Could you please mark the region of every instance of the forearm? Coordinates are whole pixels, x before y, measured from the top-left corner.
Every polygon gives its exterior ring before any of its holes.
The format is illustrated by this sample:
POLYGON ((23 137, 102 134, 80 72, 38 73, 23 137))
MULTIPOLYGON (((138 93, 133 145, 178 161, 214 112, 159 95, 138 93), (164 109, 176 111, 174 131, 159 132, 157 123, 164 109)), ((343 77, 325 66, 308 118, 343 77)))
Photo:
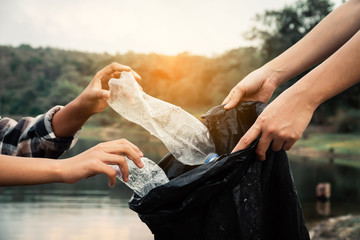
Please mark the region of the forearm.
POLYGON ((307 35, 294 45, 283 53, 264 66, 270 69, 274 72, 273 80, 276 81, 276 85, 280 85, 290 79, 294 77, 327 58, 343 45, 347 41, 360 29, 360 0, 350 0, 332 12, 325 18, 311 31, 307 35))
POLYGON ((80 103, 81 99, 79 97, 74 100, 68 104, 54 115, 52 121, 52 125, 54 132, 57 137, 70 137, 74 135, 85 123, 92 115, 92 113, 88 111, 80 103))
POLYGON ((27 185, 48 183, 57 182, 61 182, 58 165, 61 160, 55 161, 50 159, 38 158, 29 158, 10 156, 4 155, 0 155, 0 167, 1 171, 0 178, 0 185, 27 185))
POLYGON ((323 102, 352 86, 360 81, 360 70, 359 66, 360 60, 360 31, 358 31, 348 42, 324 62, 314 69, 291 87, 288 90, 298 94, 298 96, 302 96, 303 100, 309 103, 314 109, 323 102))

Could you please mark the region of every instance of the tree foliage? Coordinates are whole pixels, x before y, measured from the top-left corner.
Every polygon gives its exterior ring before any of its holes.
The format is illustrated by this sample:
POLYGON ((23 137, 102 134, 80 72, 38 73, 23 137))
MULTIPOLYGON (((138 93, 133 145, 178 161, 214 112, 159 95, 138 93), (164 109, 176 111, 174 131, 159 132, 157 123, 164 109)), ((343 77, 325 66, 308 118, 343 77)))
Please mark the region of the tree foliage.
MULTIPOLYGON (((138 54, 131 52, 124 54, 96 54, 72 51, 67 51, 51 48, 33 48, 28 45, 22 45, 18 47, 0 46, 0 115, 36 115, 46 111, 54 105, 64 105, 76 97, 89 83, 97 71, 114 61, 130 66, 142 76, 141 84, 145 92, 155 97, 183 107, 190 111, 200 109, 209 108, 220 103, 234 85, 251 70, 259 66, 257 50, 253 48, 244 48, 234 49, 218 57, 211 58, 183 53, 176 56, 168 56, 156 54, 138 54)), ((103 114, 108 115, 112 113, 107 111, 103 114)))

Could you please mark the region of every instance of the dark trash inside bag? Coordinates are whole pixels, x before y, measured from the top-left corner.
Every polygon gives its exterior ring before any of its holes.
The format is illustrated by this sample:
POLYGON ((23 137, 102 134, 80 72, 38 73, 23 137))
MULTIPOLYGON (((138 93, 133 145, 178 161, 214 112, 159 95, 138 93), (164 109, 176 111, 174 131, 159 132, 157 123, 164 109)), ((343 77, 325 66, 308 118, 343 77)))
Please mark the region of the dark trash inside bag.
POLYGON ((226 110, 221 106, 214 107, 203 117, 216 146, 217 153, 222 155, 217 161, 198 166, 185 166, 169 154, 164 157, 159 164, 171 181, 165 185, 155 188, 142 198, 135 194, 129 203, 130 208, 137 212, 142 221, 147 224, 157 240, 231 240, 272 239, 299 240, 310 239, 304 220, 286 154, 283 150, 276 152, 268 149, 265 162, 258 161, 255 156, 256 141, 250 147, 244 150, 229 154, 244 133, 249 129, 266 105, 258 102, 245 102, 239 104, 231 110, 226 110))

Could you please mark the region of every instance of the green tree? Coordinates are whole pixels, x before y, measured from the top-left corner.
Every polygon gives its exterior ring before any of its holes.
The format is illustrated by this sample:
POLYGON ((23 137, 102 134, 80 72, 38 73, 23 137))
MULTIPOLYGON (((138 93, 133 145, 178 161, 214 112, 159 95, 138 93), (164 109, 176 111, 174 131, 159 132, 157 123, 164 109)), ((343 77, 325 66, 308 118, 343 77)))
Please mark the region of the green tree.
POLYGON ((57 82, 57 84, 55 88, 51 91, 48 101, 48 108, 57 105, 65 105, 74 99, 80 94, 83 89, 83 88, 78 86, 76 83, 70 82, 70 81, 66 79, 60 78, 57 82))

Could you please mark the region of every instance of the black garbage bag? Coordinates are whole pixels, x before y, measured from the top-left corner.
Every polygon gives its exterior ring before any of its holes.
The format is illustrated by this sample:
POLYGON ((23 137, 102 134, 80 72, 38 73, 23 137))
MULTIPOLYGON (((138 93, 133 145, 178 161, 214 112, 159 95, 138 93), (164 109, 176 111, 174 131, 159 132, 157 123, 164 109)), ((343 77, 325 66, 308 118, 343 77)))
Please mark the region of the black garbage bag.
POLYGON ((154 189, 141 199, 138 195, 133 196, 129 203, 130 208, 137 212, 142 221, 147 224, 157 240, 231 240, 272 239, 299 240, 310 239, 305 224, 286 154, 283 150, 276 152, 269 149, 266 154, 266 161, 261 162, 256 159, 255 152, 257 141, 253 142, 247 149, 229 154, 244 133, 249 129, 266 105, 258 102, 247 102, 239 104, 231 110, 226 110, 221 106, 214 107, 203 117, 216 146, 217 153, 221 155, 218 161, 198 166, 185 166, 168 153, 159 163, 171 181, 154 189))

